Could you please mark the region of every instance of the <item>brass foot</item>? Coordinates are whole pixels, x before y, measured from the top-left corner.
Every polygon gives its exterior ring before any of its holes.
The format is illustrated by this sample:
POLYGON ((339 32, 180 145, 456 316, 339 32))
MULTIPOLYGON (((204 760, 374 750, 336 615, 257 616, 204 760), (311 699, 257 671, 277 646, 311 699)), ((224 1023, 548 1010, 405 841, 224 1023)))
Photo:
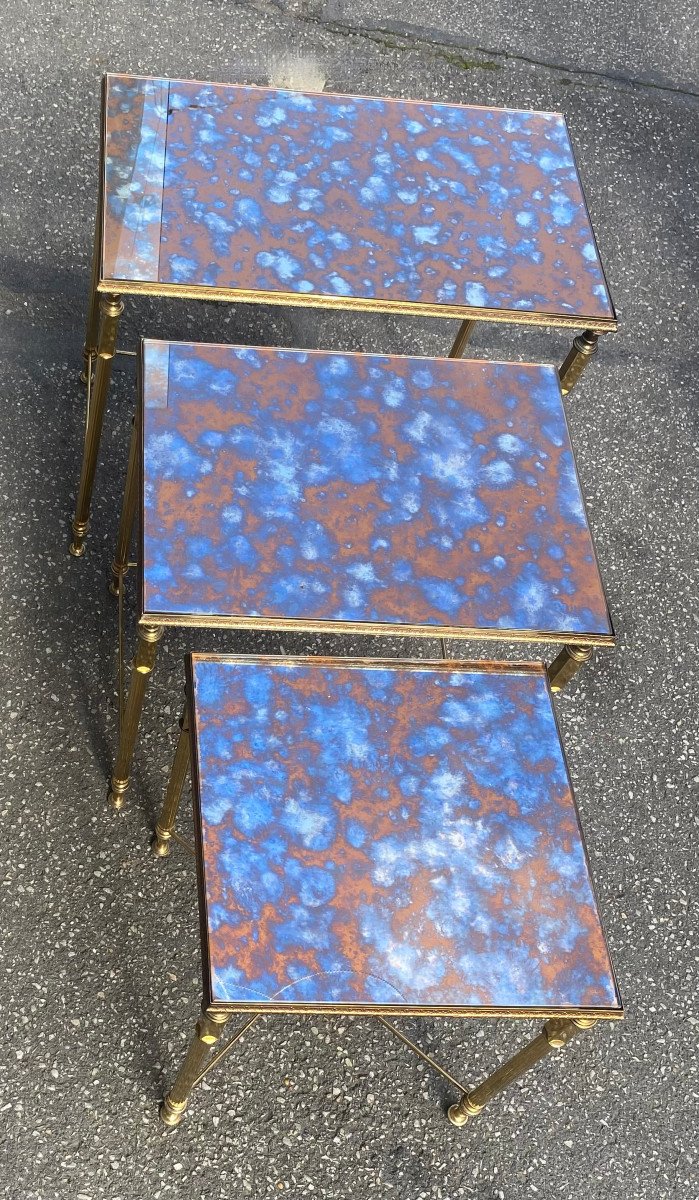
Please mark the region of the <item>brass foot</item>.
POLYGON ((80 557, 84 555, 85 551, 85 543, 89 526, 87 521, 83 522, 73 521, 72 526, 73 540, 69 547, 70 553, 73 557, 80 557))
POLYGON ((184 1101, 179 1103, 173 1102, 168 1094, 162 1102, 159 1108, 159 1117, 162 1124, 169 1128, 174 1128, 178 1126, 184 1115, 188 1102, 184 1101))
POLYGON ((129 779, 123 780, 119 780, 112 778, 109 786, 108 801, 115 810, 119 811, 123 809, 125 802, 125 794, 129 786, 129 779))
POLYGON ((170 855, 171 845, 170 847, 171 835, 169 832, 164 835, 157 827, 151 842, 151 851, 155 857, 164 858, 170 855))
POLYGON ((459 1103, 452 1104, 449 1108, 447 1113, 449 1121, 456 1127, 462 1127, 467 1123, 469 1119, 480 1114, 483 1107, 472 1103, 466 1094, 459 1103))

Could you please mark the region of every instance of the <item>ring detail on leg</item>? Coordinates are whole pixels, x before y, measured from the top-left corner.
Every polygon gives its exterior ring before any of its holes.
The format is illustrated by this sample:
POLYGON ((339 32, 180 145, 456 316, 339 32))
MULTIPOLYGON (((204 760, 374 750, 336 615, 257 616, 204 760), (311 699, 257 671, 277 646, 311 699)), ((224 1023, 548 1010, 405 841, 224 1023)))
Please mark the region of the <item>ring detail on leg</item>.
POLYGON ((571 349, 559 371, 559 376, 562 394, 567 395, 578 381, 588 363, 597 352, 598 348, 599 335, 590 330, 586 330, 575 338, 571 349))
POLYGON ((163 635, 163 626, 139 626, 139 638, 132 670, 128 696, 121 724, 118 755, 109 790, 109 800, 118 811, 124 805, 124 795, 128 788, 131 765, 145 695, 149 679, 155 664, 157 645, 163 635))

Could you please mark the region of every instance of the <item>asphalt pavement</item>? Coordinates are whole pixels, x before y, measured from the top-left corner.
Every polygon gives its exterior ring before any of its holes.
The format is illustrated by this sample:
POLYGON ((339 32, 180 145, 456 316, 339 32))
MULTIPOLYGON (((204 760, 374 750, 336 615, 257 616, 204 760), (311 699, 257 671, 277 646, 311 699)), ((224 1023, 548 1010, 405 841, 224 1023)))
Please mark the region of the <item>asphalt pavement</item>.
MULTIPOLYGON (((487 4, 247 3, 201 0, 99 5, 79 0, 2 1, 0 35, 0 578, 3 732, 0 844, 0 1019, 4 1033, 0 1086, 0 1195, 10 1200, 139 1200, 296 1196, 359 1200, 380 1194, 409 1200, 698 1198, 697 963, 697 517, 699 496, 697 371, 698 16, 696 4, 658 8, 504 0, 487 4), (96 193, 100 75, 107 70, 560 110, 568 120, 620 323, 566 403, 581 477, 619 642, 614 652, 601 652, 557 704, 604 918, 627 1010, 626 1021, 598 1028, 543 1064, 460 1132, 444 1118, 455 1093, 374 1022, 269 1017, 208 1080, 177 1133, 165 1137, 157 1124, 157 1102, 189 1039, 200 995, 195 884, 184 852, 156 863, 147 845, 172 750, 187 634, 168 635, 150 693, 128 809, 117 817, 106 806, 106 781, 115 739, 114 606, 104 587, 117 524, 134 383, 131 360, 119 358, 111 392, 88 553, 78 562, 67 553, 84 421, 80 368, 96 193)), ((132 348, 140 334, 248 343, 443 354, 456 330, 449 321, 140 300, 127 302, 121 341, 132 348)), ((534 1029, 528 1024, 411 1020, 404 1027, 422 1046, 473 1085, 534 1029)), ((475 355, 560 362, 570 343, 565 332, 483 325, 472 342, 475 355)), ((244 635, 199 638, 202 647, 318 651, 320 639, 244 635)), ((348 637, 321 643, 348 654, 368 644, 348 637)), ((370 652, 405 653, 406 645, 376 643, 370 652)), ((406 650, 435 653, 430 642, 406 650)))

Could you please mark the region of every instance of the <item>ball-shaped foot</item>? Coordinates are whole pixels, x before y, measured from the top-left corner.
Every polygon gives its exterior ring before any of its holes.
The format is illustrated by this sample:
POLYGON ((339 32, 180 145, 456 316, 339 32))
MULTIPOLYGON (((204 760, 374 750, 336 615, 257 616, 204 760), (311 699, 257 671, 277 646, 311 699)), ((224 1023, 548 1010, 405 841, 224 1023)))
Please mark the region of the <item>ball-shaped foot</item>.
POLYGON ((179 1103, 173 1103, 167 1095, 162 1102, 159 1109, 159 1116, 161 1124, 170 1129, 177 1127, 183 1118, 186 1107, 186 1102, 179 1103))
POLYGON ((79 540, 75 540, 70 545, 69 549, 71 556, 78 558, 83 556, 85 552, 85 545, 83 541, 79 540))
POLYGON ((456 1127, 462 1127, 469 1121, 469 1116, 461 1111, 458 1104, 452 1104, 448 1109, 448 1120, 456 1127))

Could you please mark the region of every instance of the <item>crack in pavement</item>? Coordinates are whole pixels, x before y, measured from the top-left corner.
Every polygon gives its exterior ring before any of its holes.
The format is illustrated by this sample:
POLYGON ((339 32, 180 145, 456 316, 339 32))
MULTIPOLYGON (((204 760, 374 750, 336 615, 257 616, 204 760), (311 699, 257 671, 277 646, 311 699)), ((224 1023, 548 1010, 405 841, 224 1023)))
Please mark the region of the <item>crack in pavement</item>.
POLYGON ((419 27, 404 23, 384 26, 358 27, 307 12, 297 11, 290 13, 283 0, 255 0, 244 6, 253 10, 279 14, 292 21, 312 26, 331 34, 367 40, 375 45, 398 50, 422 49, 462 69, 501 70, 506 62, 513 61, 555 72, 561 72, 587 82, 588 86, 596 86, 636 92, 651 91, 691 101, 699 100, 699 91, 641 78, 637 79, 621 72, 595 70, 591 68, 575 67, 529 56, 509 50, 482 47, 458 38, 427 38, 419 27), (453 52, 458 50, 484 56, 482 60, 462 58, 453 52), (493 61, 499 58, 503 63, 493 61))

